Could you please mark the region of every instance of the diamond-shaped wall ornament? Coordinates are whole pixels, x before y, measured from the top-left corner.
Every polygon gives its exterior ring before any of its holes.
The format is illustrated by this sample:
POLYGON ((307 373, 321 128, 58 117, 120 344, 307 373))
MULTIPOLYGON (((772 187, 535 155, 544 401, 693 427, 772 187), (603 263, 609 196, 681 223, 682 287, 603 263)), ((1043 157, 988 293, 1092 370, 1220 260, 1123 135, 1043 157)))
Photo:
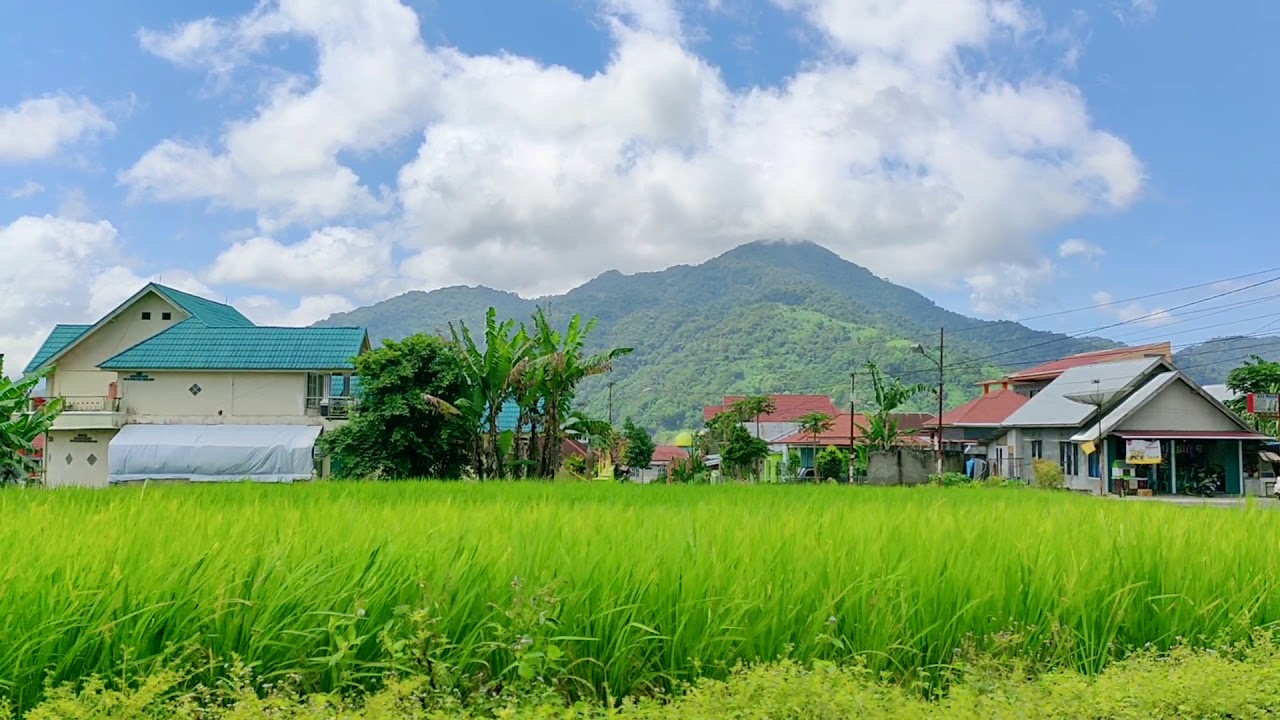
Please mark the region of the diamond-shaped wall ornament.
POLYGON ((73 461, 73 457, 69 452, 65 458, 65 460, 66 464, 70 465, 73 461))
POLYGON ((202 390, 202 389, 198 384, 194 384, 189 388, 189 392, 194 396, 198 395, 202 390))
POLYGON ((90 466, 94 466, 97 461, 96 455, 91 454, 87 457, 87 461, 90 466))

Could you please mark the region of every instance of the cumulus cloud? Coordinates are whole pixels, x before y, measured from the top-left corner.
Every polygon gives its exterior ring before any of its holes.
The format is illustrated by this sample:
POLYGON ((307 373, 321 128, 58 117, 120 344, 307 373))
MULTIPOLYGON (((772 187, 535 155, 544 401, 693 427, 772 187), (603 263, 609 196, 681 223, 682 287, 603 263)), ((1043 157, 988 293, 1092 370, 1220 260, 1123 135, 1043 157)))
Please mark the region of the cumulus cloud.
POLYGON ((1082 239, 1076 238, 1072 238, 1064 241, 1059 245, 1058 251, 1059 257, 1066 259, 1079 257, 1089 260, 1093 260, 1101 257, 1105 255, 1105 249, 1098 245, 1082 239))
POLYGON ((73 143, 113 131, 115 127, 103 110, 86 98, 69 96, 64 94, 54 94, 25 100, 12 107, 0 107, 0 163, 26 162, 50 158, 73 143))
POLYGON ((235 244, 219 256, 209 274, 210 279, 217 283, 232 283, 307 294, 351 289, 371 282, 392 270, 390 244, 372 233, 347 227, 327 227, 316 231, 303 241, 286 245, 267 237, 255 237, 235 244))
MULTIPOLYGON (((563 290, 606 269, 649 270, 704 259, 746 241, 776 236, 816 240, 894 280, 929 285, 968 283, 977 309, 993 310, 1029 300, 1052 266, 1038 250, 1045 234, 1082 215, 1126 207, 1141 194, 1144 169, 1125 141, 1095 126, 1079 88, 1053 74, 1010 75, 1007 64, 960 62, 966 50, 1032 53, 1043 20, 1016 0, 889 1, 774 0, 806 21, 827 45, 806 65, 775 85, 741 88, 728 85, 718 68, 681 42, 679 6, 670 0, 600 0, 614 47, 607 65, 590 74, 510 54, 478 55, 424 44, 415 13, 394 0, 379 0, 333 8, 299 0, 279 0, 238 19, 180 27, 147 42, 164 58, 214 72, 260 54, 263 38, 282 33, 314 44, 318 60, 311 77, 275 83, 252 114, 228 124, 225 134, 207 145, 174 138, 159 143, 121 176, 138 198, 197 199, 257 212, 262 238, 238 244, 218 259, 213 276, 284 290, 335 290, 318 264, 270 278, 248 267, 262 260, 298 259, 314 237, 292 245, 269 239, 288 227, 361 226, 370 215, 397 228, 376 242, 397 242, 401 281, 421 287, 480 282, 532 294, 563 290), (401 166, 392 188, 375 187, 351 166, 349 157, 389 156, 416 137, 413 156, 391 155, 401 166)), ((329 238, 323 247, 341 255, 351 241, 329 238)))
POLYGON ((61 322, 88 322, 97 318, 92 313, 106 281, 122 269, 117 232, 111 223, 104 221, 90 222, 46 215, 19 217, 7 225, 0 225, 0 245, 9 256, 22 258, 25 265, 34 271, 0 275, 0 345, 6 355, 6 374, 21 372, 53 324, 61 322))
POLYGON ((987 317, 1009 320, 1014 319, 1025 311, 1040 304, 1054 275, 1054 267, 1049 261, 1043 260, 1033 266, 1008 263, 993 264, 966 277, 965 281, 971 292, 971 300, 975 311, 987 317))

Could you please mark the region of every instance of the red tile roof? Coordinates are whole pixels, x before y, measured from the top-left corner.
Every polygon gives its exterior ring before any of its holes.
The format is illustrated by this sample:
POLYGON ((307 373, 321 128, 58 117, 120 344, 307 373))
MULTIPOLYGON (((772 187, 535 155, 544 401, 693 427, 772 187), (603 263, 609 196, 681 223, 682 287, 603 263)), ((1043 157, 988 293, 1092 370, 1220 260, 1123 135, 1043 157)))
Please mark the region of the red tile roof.
POLYGON ((1150 357, 1163 357, 1172 363, 1172 351, 1170 342, 1165 342, 1142 346, 1121 348, 1077 354, 1014 373, 1004 379, 1016 382, 1026 382, 1055 379, 1067 370, 1077 367, 1095 364, 1150 357))
MULTIPOLYGON (((775 412, 760 416, 759 422, 795 422, 805 415, 816 412, 836 416, 839 412, 828 396, 822 395, 769 395, 775 406, 775 412)), ((704 407, 704 420, 710 420, 733 404, 742 400, 747 396, 725 396, 721 405, 704 407)))
POLYGON ((981 396, 943 414, 941 423, 945 426, 997 426, 1030 399, 1011 390, 1002 389, 981 396))
MULTIPOLYGON (((833 416, 833 423, 830 429, 818 435, 818 444, 848 447, 850 438, 850 423, 851 417, 847 412, 833 416)), ((928 430, 933 416, 923 413, 902 413, 897 415, 900 431, 906 432, 928 430)), ((799 431, 774 441, 778 444, 795 445, 812 445, 815 439, 811 434, 799 431)), ((865 415, 857 414, 854 429, 855 442, 861 434, 855 425, 866 425, 865 415)), ((903 438, 909 443, 929 442, 927 440, 903 438)))
POLYGON ((652 463, 669 463, 677 459, 688 458, 688 452, 683 448, 670 445, 660 445, 655 447, 652 463))

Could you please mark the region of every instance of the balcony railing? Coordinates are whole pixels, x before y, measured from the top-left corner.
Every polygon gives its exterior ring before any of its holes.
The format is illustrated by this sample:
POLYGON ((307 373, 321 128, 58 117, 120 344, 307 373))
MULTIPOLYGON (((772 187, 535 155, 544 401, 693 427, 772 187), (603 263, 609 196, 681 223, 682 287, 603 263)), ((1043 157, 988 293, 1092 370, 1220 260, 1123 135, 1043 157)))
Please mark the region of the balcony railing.
MULTIPOLYGON (((121 399, 105 396, 62 396, 64 413, 82 412, 89 413, 115 413, 120 412, 121 404, 121 399)), ((54 399, 52 398, 36 397, 31 399, 30 406, 33 411, 54 399)))
POLYGON ((357 404, 354 397, 307 397, 306 402, 306 412, 310 415, 315 415, 336 420, 349 419, 351 409, 357 404))

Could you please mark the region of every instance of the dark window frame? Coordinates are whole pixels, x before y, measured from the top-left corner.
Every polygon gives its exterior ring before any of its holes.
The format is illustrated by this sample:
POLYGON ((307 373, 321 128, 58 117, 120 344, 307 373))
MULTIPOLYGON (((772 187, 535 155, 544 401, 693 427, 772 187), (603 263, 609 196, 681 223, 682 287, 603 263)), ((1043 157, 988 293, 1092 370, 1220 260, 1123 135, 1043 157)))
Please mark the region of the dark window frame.
POLYGON ((167 321, 172 319, 172 312, 162 312, 161 319, 167 321))
POLYGON ((152 319, 152 313, 149 311, 143 311, 141 314, 141 320, 148 321, 152 319))

